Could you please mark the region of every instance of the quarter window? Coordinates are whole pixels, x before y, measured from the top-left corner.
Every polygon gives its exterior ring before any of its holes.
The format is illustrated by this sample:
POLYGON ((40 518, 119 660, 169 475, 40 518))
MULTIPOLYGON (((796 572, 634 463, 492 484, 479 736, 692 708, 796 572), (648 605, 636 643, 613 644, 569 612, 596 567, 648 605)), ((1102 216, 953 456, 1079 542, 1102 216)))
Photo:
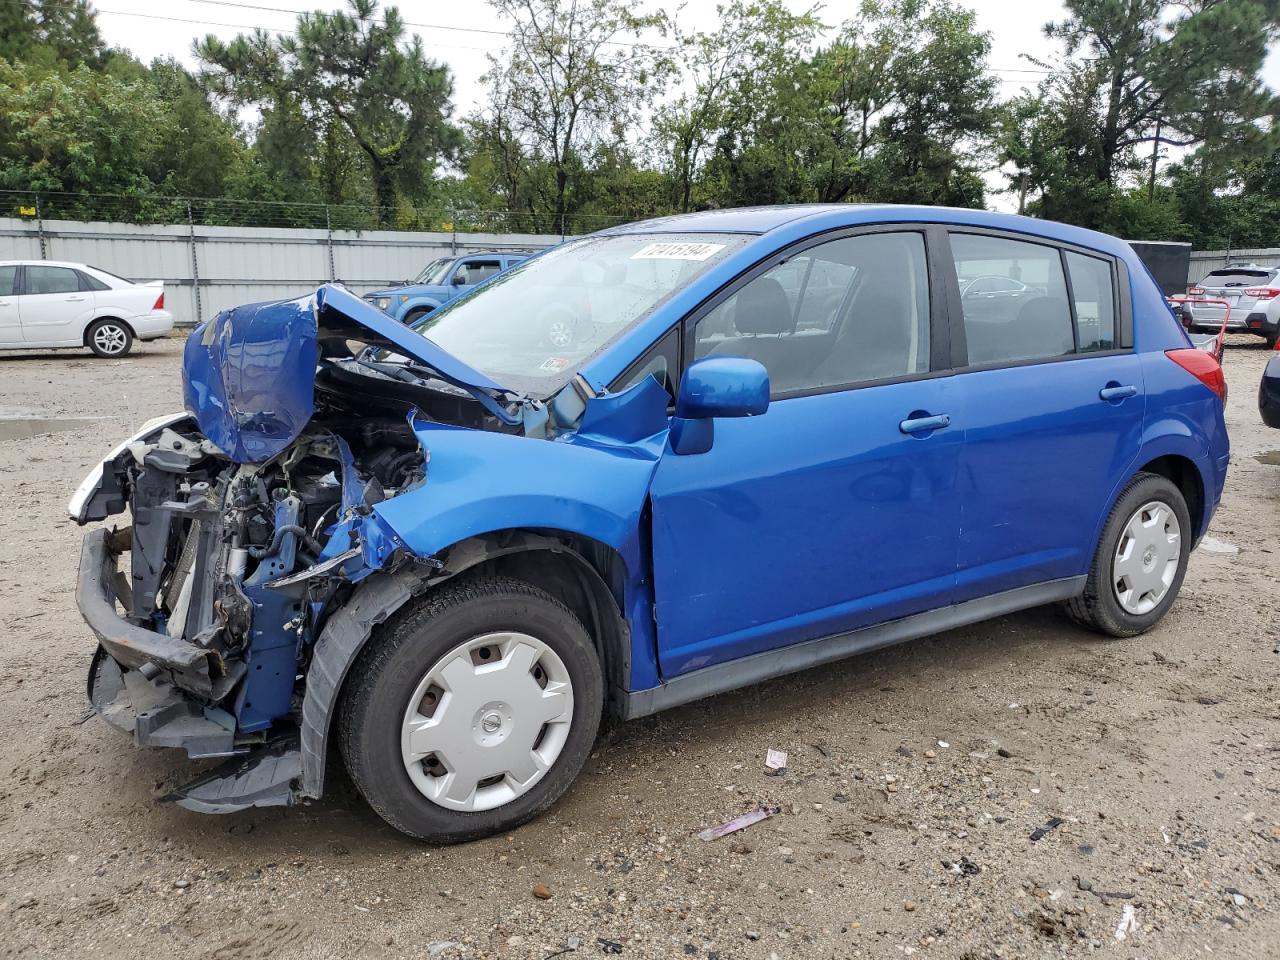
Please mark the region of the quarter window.
POLYGON ((1055 358, 1075 353, 1075 339, 1061 256, 1055 247, 983 235, 952 234, 951 245, 960 284, 962 310, 969 363, 979 364, 1055 358))
POLYGON ((911 232, 867 234, 830 241, 807 249, 760 274, 698 321, 695 331, 695 357, 740 356, 759 361, 768 369, 773 395, 898 378, 928 371, 930 342, 928 280, 923 234, 911 232))
POLYGON ((37 265, 28 265, 26 269, 26 294, 60 294, 80 291, 80 280, 77 272, 69 268, 37 265))
POLYGON ((1067 252, 1066 257, 1078 331, 1078 350, 1082 353, 1110 350, 1116 346, 1115 325, 1115 301, 1111 266, 1109 262, 1074 252, 1067 252))

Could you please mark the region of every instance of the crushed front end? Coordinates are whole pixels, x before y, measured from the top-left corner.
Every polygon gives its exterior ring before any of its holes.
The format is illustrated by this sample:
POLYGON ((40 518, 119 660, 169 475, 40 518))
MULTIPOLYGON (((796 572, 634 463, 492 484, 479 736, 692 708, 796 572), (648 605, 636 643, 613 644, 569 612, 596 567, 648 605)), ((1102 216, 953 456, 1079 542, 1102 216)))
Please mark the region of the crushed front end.
POLYGON ((227 310, 192 332, 183 357, 186 412, 152 421, 110 453, 75 492, 68 511, 81 524, 128 514, 130 520, 88 532, 83 543, 76 602, 99 643, 89 670, 88 693, 94 710, 141 745, 181 748, 194 759, 229 758, 223 767, 170 797, 195 810, 218 812, 293 802, 299 796, 299 720, 308 667, 325 622, 371 574, 413 562, 430 568, 432 557, 415 557, 373 508, 425 485, 428 457, 412 427, 413 418, 444 420, 462 426, 511 431, 539 420, 501 402, 505 396, 490 383, 340 288, 324 287, 310 298, 227 310), (397 351, 421 366, 399 367, 365 360, 368 347, 397 351))
MULTIPOLYGON (((257 761, 237 775, 255 772, 250 791, 220 798, 227 808, 290 802, 290 782, 296 775, 296 695, 324 614, 362 577, 386 564, 398 546, 369 507, 424 481, 424 456, 406 422, 373 418, 347 424, 350 441, 327 425, 306 432, 282 454, 263 464, 234 464, 185 417, 147 431, 106 462, 88 512, 90 519, 127 503, 132 524, 90 531, 84 541, 76 596, 83 615, 99 642, 89 674, 89 698, 96 712, 144 746, 180 747, 192 758, 243 757, 257 761), (260 770, 269 757, 270 777, 260 770)), ((219 798, 180 791, 174 799, 206 809, 219 798)))

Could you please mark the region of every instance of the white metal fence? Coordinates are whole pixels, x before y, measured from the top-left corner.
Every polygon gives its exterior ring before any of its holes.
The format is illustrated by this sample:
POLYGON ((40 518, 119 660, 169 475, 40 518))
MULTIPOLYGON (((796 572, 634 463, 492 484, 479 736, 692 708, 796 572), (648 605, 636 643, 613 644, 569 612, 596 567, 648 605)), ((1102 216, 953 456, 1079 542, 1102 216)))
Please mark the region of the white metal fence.
POLYGON ((0 218, 0 260, 61 260, 85 263, 129 279, 165 281, 166 305, 180 325, 192 324, 234 305, 301 295, 330 280, 341 281, 358 293, 416 276, 427 263, 441 256, 478 251, 537 250, 561 241, 562 237, 533 234, 435 233, 177 225, 139 225, 120 223, 0 218))

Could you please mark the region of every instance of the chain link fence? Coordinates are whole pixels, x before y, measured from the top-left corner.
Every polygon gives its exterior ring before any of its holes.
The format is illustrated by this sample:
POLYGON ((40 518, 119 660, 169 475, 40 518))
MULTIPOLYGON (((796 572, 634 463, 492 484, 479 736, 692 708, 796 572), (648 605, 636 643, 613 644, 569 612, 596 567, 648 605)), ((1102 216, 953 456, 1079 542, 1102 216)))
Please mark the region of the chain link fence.
POLYGON ((402 231, 409 232, 551 234, 562 236, 588 233, 627 221, 621 217, 572 214, 559 218, 551 213, 403 205, 394 208, 360 205, 160 196, 147 193, 131 194, 73 193, 0 190, 0 215, 33 221, 52 220, 112 223, 308 229, 343 231, 402 231))

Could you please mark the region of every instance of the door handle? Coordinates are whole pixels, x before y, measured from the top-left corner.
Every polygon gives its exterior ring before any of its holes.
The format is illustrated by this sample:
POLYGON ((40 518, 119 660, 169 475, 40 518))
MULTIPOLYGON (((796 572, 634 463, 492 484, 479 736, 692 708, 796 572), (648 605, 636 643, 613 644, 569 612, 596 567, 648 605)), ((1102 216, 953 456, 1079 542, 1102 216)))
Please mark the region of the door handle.
POLYGON ((951 422, 950 416, 945 414, 909 418, 901 421, 899 425, 900 431, 905 434, 915 434, 928 432, 948 427, 951 422))
POLYGON ((65 298, 67 302, 83 302, 86 298, 82 296, 69 296, 65 298))
POLYGON ((1139 389, 1134 385, 1121 385, 1112 383, 1102 388, 1099 392, 1100 399, 1110 402, 1118 401, 1135 396, 1139 389))

